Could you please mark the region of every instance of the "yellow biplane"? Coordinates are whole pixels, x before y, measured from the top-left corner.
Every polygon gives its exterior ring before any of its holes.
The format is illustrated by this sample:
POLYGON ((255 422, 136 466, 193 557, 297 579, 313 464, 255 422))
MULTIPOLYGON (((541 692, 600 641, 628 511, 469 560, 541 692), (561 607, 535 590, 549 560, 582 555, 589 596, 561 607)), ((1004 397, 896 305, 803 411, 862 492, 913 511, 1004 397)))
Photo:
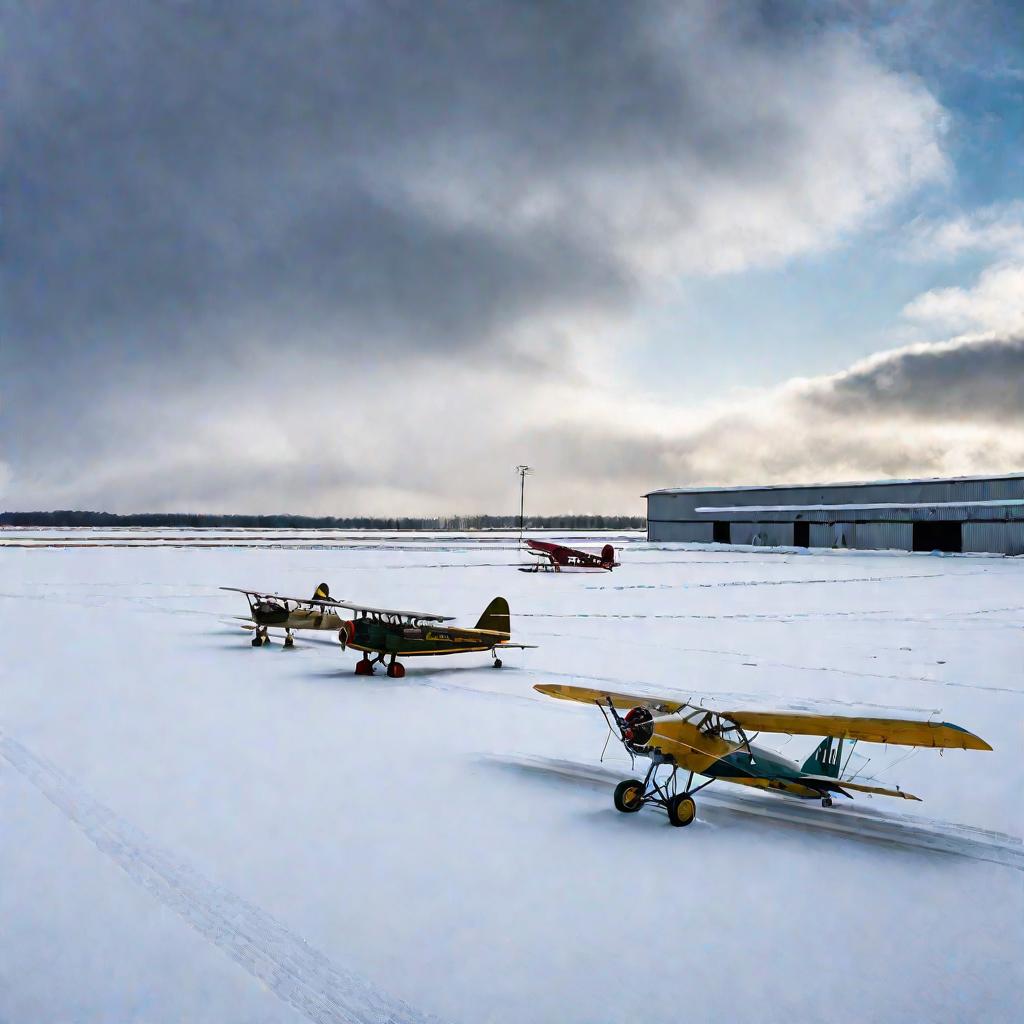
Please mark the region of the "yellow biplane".
POLYGON ((992 750, 984 740, 960 727, 944 722, 789 712, 742 711, 714 711, 691 703, 565 685, 543 684, 533 688, 555 698, 596 705, 632 759, 640 755, 651 762, 644 779, 626 779, 614 791, 614 806, 623 813, 635 813, 648 803, 665 808, 672 826, 688 826, 696 817, 694 795, 717 779, 806 799, 820 799, 823 807, 832 807, 832 793, 850 798, 853 791, 914 800, 920 799, 902 790, 883 787, 848 773, 853 747, 857 741, 920 747, 992 750), (764 732, 826 737, 802 765, 766 748, 754 745, 748 733, 764 732), (688 772, 685 788, 678 789, 677 772, 688 772), (694 787, 694 776, 702 776, 707 780, 694 787), (659 781, 661 769, 668 771, 659 781))

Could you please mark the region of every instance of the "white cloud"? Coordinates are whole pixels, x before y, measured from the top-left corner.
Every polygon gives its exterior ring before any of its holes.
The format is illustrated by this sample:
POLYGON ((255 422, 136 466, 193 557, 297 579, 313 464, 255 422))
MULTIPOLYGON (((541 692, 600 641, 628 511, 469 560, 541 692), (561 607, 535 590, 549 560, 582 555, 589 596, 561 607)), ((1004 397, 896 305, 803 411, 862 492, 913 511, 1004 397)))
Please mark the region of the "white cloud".
POLYGON ((1024 331, 1024 263, 1007 263, 989 267, 983 271, 974 285, 968 288, 954 287, 931 290, 917 297, 903 309, 903 313, 906 317, 928 326, 947 331, 998 331, 1006 333, 1024 331))
POLYGON ((940 260, 952 258, 967 252, 987 253, 1003 258, 1024 258, 1024 200, 995 204, 941 220, 923 220, 914 225, 911 231, 908 252, 913 258, 924 260, 940 260))
MULTIPOLYGON (((525 167, 519 153, 489 164, 485 180, 467 177, 466 149, 457 140, 439 139, 403 187, 456 222, 520 233, 567 229, 588 248, 627 266, 637 284, 655 286, 668 274, 720 274, 779 264, 795 256, 825 250, 921 185, 944 180, 951 171, 942 147, 947 115, 936 99, 915 77, 889 72, 852 34, 827 34, 805 47, 769 47, 739 40, 719 18, 709 16, 696 28, 690 11, 684 27, 669 21, 653 45, 676 81, 675 105, 700 104, 691 124, 682 116, 636 131, 633 150, 594 160, 554 160, 525 167)), ((488 140, 486 130, 472 139, 472 149, 503 148, 507 140, 488 140)), ((617 110, 614 93, 600 104, 603 117, 617 110)), ((622 95, 623 106, 636 98, 622 95)))
POLYGON ((34 477, 14 481, 22 507, 103 507, 113 511, 195 511, 302 512, 314 514, 436 514, 514 508, 516 462, 526 461, 539 470, 531 482, 532 511, 643 512, 640 494, 660 486, 1003 472, 1024 469, 1024 336, 989 336, 910 346, 877 354, 834 375, 788 381, 782 385, 685 408, 620 393, 614 384, 537 376, 530 366, 451 364, 420 360, 403 364, 400 378, 391 370, 361 375, 340 387, 335 374, 325 374, 315 358, 295 358, 288 371, 304 380, 303 392, 288 391, 266 409, 253 409, 248 382, 261 393, 279 370, 271 364, 231 388, 223 380, 198 384, 185 404, 156 406, 140 392, 129 406, 108 410, 104 429, 134 441, 99 461, 81 461, 72 453, 34 477))

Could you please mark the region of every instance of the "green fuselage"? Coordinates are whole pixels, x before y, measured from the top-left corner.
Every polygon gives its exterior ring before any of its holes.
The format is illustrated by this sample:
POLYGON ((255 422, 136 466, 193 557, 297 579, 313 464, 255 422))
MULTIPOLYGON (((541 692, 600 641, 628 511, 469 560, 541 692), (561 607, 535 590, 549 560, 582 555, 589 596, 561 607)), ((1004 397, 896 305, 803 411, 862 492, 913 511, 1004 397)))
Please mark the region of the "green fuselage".
POLYGON ((355 632, 348 645, 358 650, 406 657, 439 655, 489 650, 502 642, 502 636, 477 630, 462 628, 455 629, 431 625, 412 625, 387 622, 372 617, 361 617, 353 621, 355 632))
POLYGON ((784 791, 794 795, 811 798, 822 795, 819 787, 802 783, 801 779, 812 779, 799 765, 775 751, 751 744, 749 749, 745 746, 715 761, 701 773, 708 777, 768 789, 784 791))

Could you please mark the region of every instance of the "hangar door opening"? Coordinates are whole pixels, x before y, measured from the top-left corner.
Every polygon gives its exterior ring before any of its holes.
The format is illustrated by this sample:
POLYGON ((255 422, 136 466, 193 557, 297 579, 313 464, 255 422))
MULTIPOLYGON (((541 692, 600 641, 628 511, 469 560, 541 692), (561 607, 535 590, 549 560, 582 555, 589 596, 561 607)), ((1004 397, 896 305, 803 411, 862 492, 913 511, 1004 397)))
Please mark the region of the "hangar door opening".
POLYGON ((913 552, 937 550, 947 552, 962 552, 962 524, 958 522, 914 522, 913 527, 913 552))
POLYGON ((727 544, 731 542, 731 532, 729 522, 725 521, 713 521, 713 542, 718 543, 727 544))
POLYGON ((810 547, 810 523, 807 521, 796 521, 793 525, 793 529, 794 537, 793 542, 794 546, 806 548, 810 547))

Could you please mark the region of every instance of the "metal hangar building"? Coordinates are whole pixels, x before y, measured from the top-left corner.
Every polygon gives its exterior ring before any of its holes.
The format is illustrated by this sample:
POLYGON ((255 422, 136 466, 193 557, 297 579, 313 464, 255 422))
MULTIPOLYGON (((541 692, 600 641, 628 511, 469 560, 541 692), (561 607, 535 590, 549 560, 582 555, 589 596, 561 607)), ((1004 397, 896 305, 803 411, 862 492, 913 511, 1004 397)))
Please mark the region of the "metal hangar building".
POLYGON ((917 479, 825 484, 663 489, 646 494, 649 541, 712 543, 820 548, 1024 554, 1024 473, 1001 476, 917 479))

